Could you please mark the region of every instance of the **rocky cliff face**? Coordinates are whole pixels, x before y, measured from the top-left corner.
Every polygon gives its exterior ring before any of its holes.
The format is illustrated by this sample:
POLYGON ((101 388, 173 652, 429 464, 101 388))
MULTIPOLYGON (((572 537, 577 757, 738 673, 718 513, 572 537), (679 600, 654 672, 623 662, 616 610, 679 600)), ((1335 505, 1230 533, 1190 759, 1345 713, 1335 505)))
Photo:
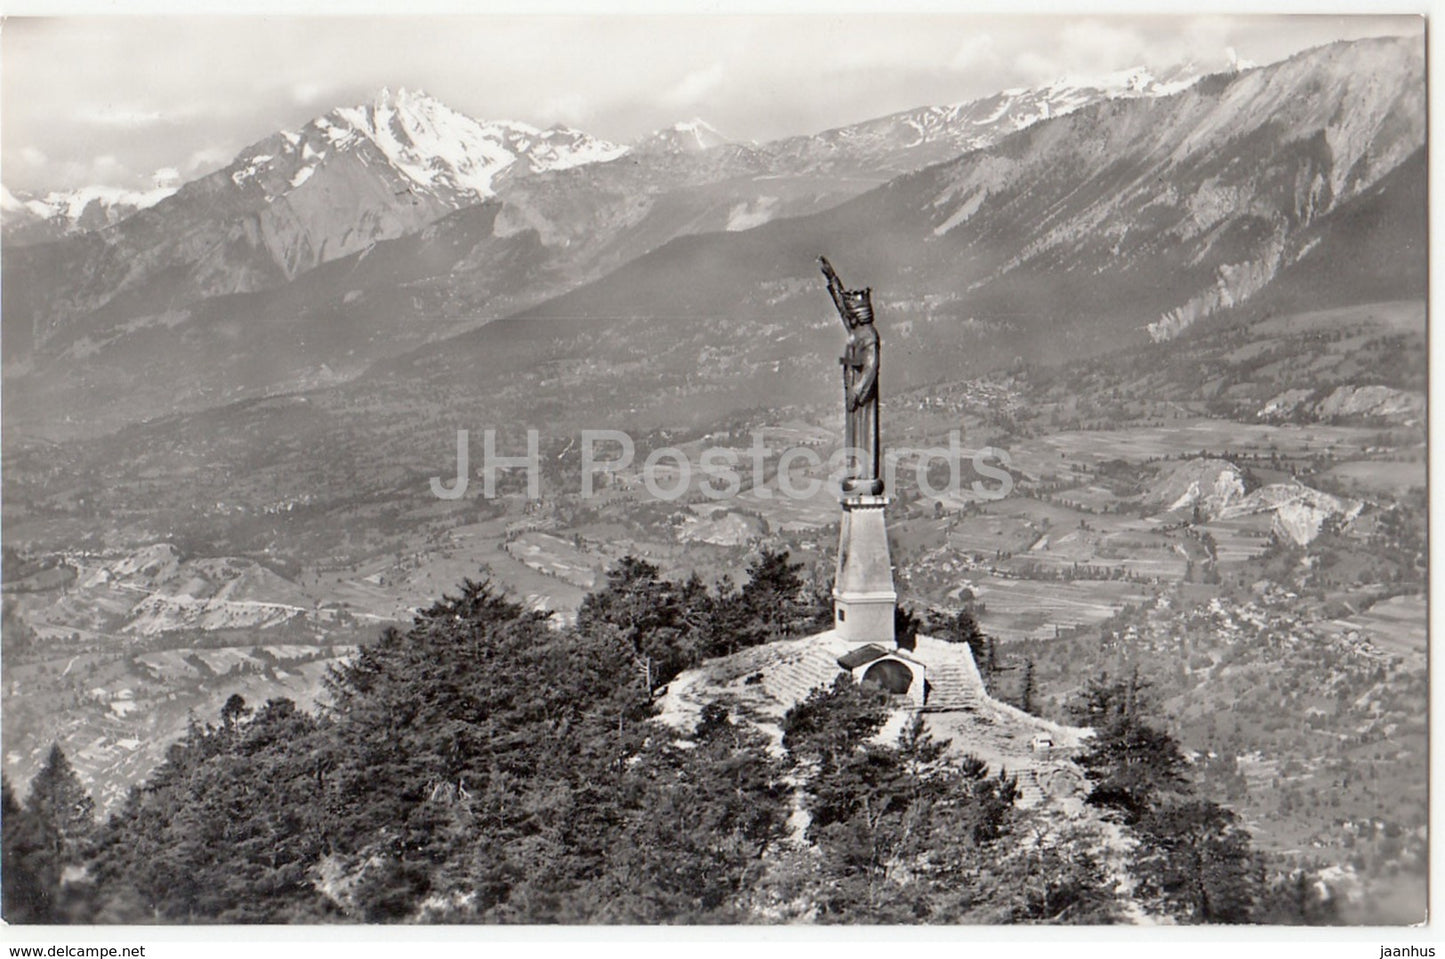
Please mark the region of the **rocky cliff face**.
POLYGON ((1328 421, 1338 419, 1386 419, 1409 425, 1419 422, 1427 409, 1424 395, 1377 384, 1339 386, 1329 391, 1298 388, 1285 391, 1270 399, 1256 414, 1263 420, 1328 421))
POLYGON ((1148 331, 1156 340, 1172 337, 1202 316, 1242 302, 1262 290, 1283 268, 1303 256, 1305 229, 1374 185, 1424 145, 1423 52, 1418 41, 1378 40, 1322 47, 1271 67, 1209 78, 1166 100, 1113 101, 1078 112, 1066 120, 1036 126, 981 156, 962 158, 919 178, 918 191, 932 193, 926 207, 935 237, 959 236, 964 253, 1004 235, 1012 241, 1006 256, 991 255, 972 280, 979 285, 1025 267, 1079 273, 1156 271, 1171 280, 1148 331))

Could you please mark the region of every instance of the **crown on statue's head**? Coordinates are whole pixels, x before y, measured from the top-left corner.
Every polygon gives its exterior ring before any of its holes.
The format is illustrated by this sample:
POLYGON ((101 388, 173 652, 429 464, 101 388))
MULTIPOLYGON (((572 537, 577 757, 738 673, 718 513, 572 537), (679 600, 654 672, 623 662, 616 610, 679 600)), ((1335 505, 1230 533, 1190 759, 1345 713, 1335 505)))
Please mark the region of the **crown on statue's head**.
POLYGON ((845 307, 850 317, 860 323, 871 323, 873 319, 873 309, 871 303, 871 287, 860 290, 844 291, 842 295, 845 307))

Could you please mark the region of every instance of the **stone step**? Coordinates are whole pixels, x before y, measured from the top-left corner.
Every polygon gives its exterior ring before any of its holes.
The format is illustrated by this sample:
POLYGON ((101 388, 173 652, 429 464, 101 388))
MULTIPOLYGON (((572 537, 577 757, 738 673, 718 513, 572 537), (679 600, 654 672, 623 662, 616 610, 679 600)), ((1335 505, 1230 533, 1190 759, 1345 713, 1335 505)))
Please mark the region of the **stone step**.
POLYGON ((768 694, 786 708, 805 699, 814 688, 831 686, 841 670, 832 654, 824 650, 809 651, 775 664, 771 668, 763 670, 763 684, 768 694))
POLYGON ((964 663, 944 662, 931 668, 930 672, 949 682, 960 689, 966 689, 981 695, 984 691, 981 683, 977 678, 975 672, 964 663))
POLYGON ((976 708, 985 695, 971 671, 964 664, 944 663, 928 671, 930 694, 924 709, 934 711, 976 708))
POLYGON ((1043 801, 1045 794, 1036 770, 1029 767, 1021 767, 1014 769, 1010 769, 1010 774, 1017 777, 1017 785, 1020 793, 1017 805, 1023 809, 1037 805, 1043 801))

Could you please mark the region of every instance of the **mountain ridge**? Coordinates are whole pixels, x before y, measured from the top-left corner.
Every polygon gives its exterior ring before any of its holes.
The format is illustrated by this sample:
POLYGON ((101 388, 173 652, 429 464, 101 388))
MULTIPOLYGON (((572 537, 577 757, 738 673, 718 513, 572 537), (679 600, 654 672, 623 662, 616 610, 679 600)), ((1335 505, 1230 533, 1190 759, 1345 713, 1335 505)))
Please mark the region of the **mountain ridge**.
MULTIPOLYGON (((1423 142, 1423 59, 1408 41, 1363 41, 1313 50, 1274 66, 1209 77, 1170 96, 1104 100, 1018 130, 992 144, 893 178, 880 186, 836 173, 779 178, 774 156, 742 143, 662 156, 646 165, 631 156, 512 179, 485 217, 450 215, 410 234, 406 286, 369 281, 360 260, 303 281, 292 294, 264 294, 274 302, 294 304, 264 321, 311 353, 343 331, 355 352, 347 376, 429 340, 501 320, 532 323, 544 314, 638 318, 697 315, 737 322, 739 310, 798 334, 816 314, 808 293, 812 258, 826 248, 838 263, 870 263, 885 319, 900 309, 911 363, 937 376, 961 349, 974 365, 1006 363, 1014 354, 1068 354, 1110 335, 1175 335, 1200 318, 1260 296, 1279 273, 1325 237, 1315 222, 1390 172, 1423 142), (737 258, 740 231, 759 252, 737 258), (661 265, 657 282, 639 278, 651 263, 661 265)), ((30 381, 50 383, 84 406, 81 360, 122 347, 131 329, 159 329, 181 315, 142 293, 91 315, 62 345, 69 358, 35 364, 30 381)), ((207 329, 243 336, 246 301, 211 297, 204 308, 182 307, 202 349, 184 365, 204 369, 231 349, 207 329)), ((305 386, 288 368, 290 348, 272 380, 229 380, 224 396, 305 386)), ((5 315, 14 322, 32 284, 7 282, 5 315)), ((106 410, 137 378, 127 375, 98 406, 106 410)), ((659 326, 662 341, 699 336, 659 326)), ((381 253, 369 245, 352 259, 381 253)))
MULTIPOLYGON (((1195 143, 1174 161, 1179 181, 1158 186, 1159 157, 1122 165, 1101 149, 1121 131, 1168 147, 1192 123, 1209 130, 1234 96, 1252 100, 1274 83, 1267 75, 1184 94, 1191 102, 1112 103, 1022 131, 994 147, 909 174, 825 212, 767 223, 743 235, 721 232, 681 237, 584 287, 513 316, 378 365, 356 388, 411 394, 421 381, 464 394, 479 375, 507 396, 516 371, 547 357, 634 371, 623 401, 606 377, 573 382, 570 393, 585 410, 625 409, 653 426, 681 413, 820 401, 832 387, 827 371, 835 324, 817 295, 813 257, 824 250, 850 281, 872 285, 893 389, 984 372, 1022 359, 1055 363, 1149 340, 1149 324, 1190 303, 1204 304, 1174 335, 1213 315, 1265 315, 1272 309, 1310 309, 1422 292, 1424 288, 1423 220, 1415 201, 1424 189, 1423 111, 1413 81, 1424 62, 1402 60, 1403 118, 1388 96, 1364 125, 1393 132, 1372 151, 1357 136, 1336 167, 1323 129, 1290 139, 1270 120, 1243 137, 1226 136, 1222 154, 1195 143), (966 209, 980 176, 1018 177, 1019 163, 1035 172, 972 212, 969 231, 937 230, 966 209), (1251 198, 1240 210, 1209 211, 1198 202, 1222 187, 1251 198), (1117 217, 1118 231, 1066 230, 1060 224, 1098 222, 1117 217), (1052 172, 1059 158, 1081 170, 1074 179, 1060 179, 1052 172), (1163 219, 1163 229, 1134 230, 1140 217, 1163 219), (1379 157, 1411 151, 1382 175, 1379 157), (1316 184, 1347 183, 1338 197, 1316 184), (1179 112, 1172 127, 1159 111, 1179 112), (716 369, 700 358, 725 357, 716 369), (864 277, 851 264, 871 264, 864 277)), ((1360 76, 1355 64, 1324 53, 1315 66, 1345 77, 1360 76)), ((509 413, 532 422, 531 409, 564 415, 534 397, 509 413)), ((1334 115, 1326 103, 1295 107, 1301 117, 1334 115)), ((1288 87, 1270 95, 1288 100, 1288 87)))
MULTIPOLYGON (((367 349, 384 351, 389 335, 402 350, 415 344, 404 330, 408 313, 469 317, 473 325, 514 312, 604 274, 681 234, 738 229, 827 208, 880 182, 893 169, 912 169, 951 149, 945 138, 893 142, 897 137, 845 136, 818 159, 792 141, 762 146, 724 142, 701 120, 682 124, 698 149, 664 145, 638 153, 612 144, 602 148, 611 161, 579 162, 599 155, 590 139, 565 156, 523 163, 499 144, 511 136, 539 151, 559 133, 515 123, 475 124, 420 92, 382 90, 370 104, 331 111, 297 131, 282 130, 250 146, 220 171, 183 185, 176 195, 100 234, 83 234, 61 244, 13 249, 5 259, 6 372, 19 379, 48 367, 73 368, 76 349, 88 357, 123 341, 130 329, 175 325, 177 317, 210 314, 231 296, 259 296, 295 283, 324 264, 368 253, 375 245, 405 236, 444 238, 453 209, 494 188, 503 190, 491 237, 476 237, 469 225, 453 239, 472 243, 469 255, 444 258, 446 271, 420 283, 390 333, 379 328, 367 349), (496 149, 460 150, 436 169, 416 162, 429 151, 409 149, 438 129, 461 125, 496 149), (530 292, 517 302, 497 297, 503 267, 530 278, 530 292)), ((335 291, 343 312, 353 311, 364 285, 335 291)), ((969 144, 1015 126, 1012 120, 969 131, 969 144)), ((854 126, 879 132, 878 120, 854 126)), ((215 364, 230 350, 218 342, 215 364)), ((884 126, 907 122, 884 117, 884 126)))

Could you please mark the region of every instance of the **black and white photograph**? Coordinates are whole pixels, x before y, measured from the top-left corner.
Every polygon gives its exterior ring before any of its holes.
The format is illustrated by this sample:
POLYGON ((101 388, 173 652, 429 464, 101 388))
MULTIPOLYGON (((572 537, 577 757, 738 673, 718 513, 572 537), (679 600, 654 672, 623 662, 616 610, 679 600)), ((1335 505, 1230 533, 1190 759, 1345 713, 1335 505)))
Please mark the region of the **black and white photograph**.
POLYGON ((1427 18, 1420 13, 894 11, 819 5, 761 11, 428 13, 7 15, 0 24, 0 752, 6 940, 121 948, 33 955, 164 956, 164 927, 290 927, 369 927, 376 942, 418 925, 616 928, 921 927, 1115 927, 1116 940, 1215 927, 1350 931, 1364 959, 1417 954, 1430 928, 1427 18))

